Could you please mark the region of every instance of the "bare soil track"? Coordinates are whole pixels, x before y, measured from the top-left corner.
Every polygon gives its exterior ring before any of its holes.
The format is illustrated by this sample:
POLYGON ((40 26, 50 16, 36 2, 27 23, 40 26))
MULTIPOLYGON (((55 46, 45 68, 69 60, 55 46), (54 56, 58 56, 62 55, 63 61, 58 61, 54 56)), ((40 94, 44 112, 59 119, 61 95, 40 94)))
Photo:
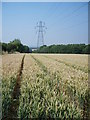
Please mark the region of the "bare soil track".
POLYGON ((22 59, 21 65, 18 73, 16 83, 13 91, 11 104, 10 105, 9 107, 7 116, 5 116, 4 120, 12 120, 17 119, 17 110, 19 106, 19 99, 20 93, 21 79, 22 73, 24 62, 25 54, 22 59))

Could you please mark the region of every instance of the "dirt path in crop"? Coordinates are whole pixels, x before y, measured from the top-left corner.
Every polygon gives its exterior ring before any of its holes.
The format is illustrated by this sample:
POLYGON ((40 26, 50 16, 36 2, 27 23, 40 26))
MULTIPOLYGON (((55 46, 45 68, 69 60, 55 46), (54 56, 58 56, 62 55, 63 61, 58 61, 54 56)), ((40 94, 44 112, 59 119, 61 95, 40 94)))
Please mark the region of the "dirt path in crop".
POLYGON ((25 54, 22 59, 21 65, 18 73, 16 82, 13 92, 12 96, 12 100, 8 110, 8 115, 3 119, 6 120, 4 119, 9 120, 15 120, 13 119, 17 118, 17 111, 19 106, 19 102, 20 90, 21 84, 22 70, 23 70, 24 62, 25 54))
MULTIPOLYGON (((83 120, 90 120, 88 119, 90 115, 89 114, 89 112, 88 112, 89 110, 88 109, 89 109, 89 100, 88 99, 89 97, 88 97, 89 96, 88 93, 86 93, 85 100, 84 99, 83 110, 82 109, 83 113, 82 113, 83 120)), ((48 74, 52 80, 55 79, 54 76, 50 76, 50 72, 47 68, 37 57, 32 55, 31 56, 36 62, 39 65, 39 67, 41 67, 44 73, 48 74)), ((76 95, 73 96, 73 95, 71 95, 72 94, 67 91, 65 92, 66 95, 69 95, 71 101, 75 103, 76 106, 78 106, 80 103, 77 103, 76 100, 79 102, 77 97, 76 97, 76 95)), ((52 59, 53 58, 47 57, 47 56, 43 56, 49 59, 49 58, 52 59)), ((60 61, 53 59, 54 60, 58 62, 60 62, 60 61)), ((65 64, 70 67, 70 65, 69 64, 65 64)), ((59 89, 57 88, 57 84, 56 84, 56 89, 59 89)), ((63 63, 64 65, 65 63, 63 63)), ((72 89, 72 91, 74 90, 72 89)), ((61 62, 62 63, 62 62, 61 62)), ((58 77, 59 77, 59 76, 58 77)), ((75 88, 76 89, 76 88, 75 88)), ((59 90, 60 91, 60 90, 59 90)), ((87 92, 87 91, 86 91, 87 92)))
POLYGON ((31 56, 36 62, 39 66, 41 69, 42 67, 43 72, 50 75, 50 73, 45 65, 43 65, 43 63, 35 57, 32 55, 31 56))
POLYGON ((61 63, 69 67, 72 67, 74 69, 79 70, 86 73, 90 72, 90 70, 84 68, 78 65, 68 63, 68 62, 62 60, 58 60, 49 56, 47 56, 43 55, 43 57, 50 59, 51 59, 58 62, 59 63, 61 63))

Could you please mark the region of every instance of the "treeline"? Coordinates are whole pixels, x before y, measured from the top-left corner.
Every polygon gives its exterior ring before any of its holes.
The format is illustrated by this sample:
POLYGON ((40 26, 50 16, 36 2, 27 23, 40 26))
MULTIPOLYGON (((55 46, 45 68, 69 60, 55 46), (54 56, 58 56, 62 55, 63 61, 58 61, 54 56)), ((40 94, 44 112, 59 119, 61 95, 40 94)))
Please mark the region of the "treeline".
POLYGON ((90 43, 89 45, 81 44, 69 44, 65 45, 61 44, 62 45, 55 45, 45 46, 47 45, 42 46, 38 49, 33 52, 36 53, 62 53, 65 54, 63 53, 71 54, 69 53, 74 54, 89 54, 90 52, 90 43))
POLYGON ((18 39, 14 39, 16 40, 11 41, 8 43, 0 43, 2 47, 2 51, 10 53, 18 52, 23 53, 29 53, 30 52, 30 48, 27 46, 22 44, 20 40, 18 39))
MULTIPOLYGON (((36 50, 33 51, 35 53, 61 53, 66 54, 64 53, 69 54, 90 54, 90 43, 89 45, 83 44, 69 44, 65 45, 61 44, 62 45, 55 45, 45 46, 47 45, 42 46, 36 50)), ((0 49, 2 46, 2 51, 10 53, 18 52, 23 53, 28 53, 32 52, 32 50, 27 46, 22 44, 20 40, 18 39, 14 39, 16 40, 11 41, 8 43, 0 43, 0 47, 1 45, 0 49)))

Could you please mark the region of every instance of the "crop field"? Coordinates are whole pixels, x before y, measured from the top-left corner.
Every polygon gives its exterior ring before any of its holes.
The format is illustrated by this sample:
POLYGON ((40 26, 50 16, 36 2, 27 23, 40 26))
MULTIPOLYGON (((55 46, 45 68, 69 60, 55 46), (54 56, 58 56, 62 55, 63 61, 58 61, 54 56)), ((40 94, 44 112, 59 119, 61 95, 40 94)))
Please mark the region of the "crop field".
POLYGON ((75 55, 69 54, 70 55, 64 54, 11 54, 7 55, 3 55, 2 58, 3 75, 2 82, 2 118, 19 118, 22 120, 27 120, 31 118, 47 119, 53 118, 57 119, 58 118, 62 120, 66 120, 85 119, 89 118, 89 100, 88 93, 89 95, 88 84, 88 73, 90 70, 88 70, 88 55, 78 55, 80 54, 75 55))

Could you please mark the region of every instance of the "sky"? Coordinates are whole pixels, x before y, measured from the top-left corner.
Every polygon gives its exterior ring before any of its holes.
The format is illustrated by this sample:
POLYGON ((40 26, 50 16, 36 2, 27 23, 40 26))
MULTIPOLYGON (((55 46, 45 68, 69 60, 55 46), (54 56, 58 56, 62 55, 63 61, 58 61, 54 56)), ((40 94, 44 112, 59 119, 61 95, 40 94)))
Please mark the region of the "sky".
POLYGON ((45 26, 47 27, 46 33, 44 35, 44 43, 45 45, 60 44, 76 44, 83 43, 88 44, 88 3, 84 2, 41 2, 3 2, 2 5, 2 41, 5 42, 9 42, 15 39, 20 39, 22 43, 31 47, 36 47, 37 45, 37 40, 38 34, 36 34, 36 30, 35 27, 37 23, 37 22, 41 21, 45 22, 45 26))

